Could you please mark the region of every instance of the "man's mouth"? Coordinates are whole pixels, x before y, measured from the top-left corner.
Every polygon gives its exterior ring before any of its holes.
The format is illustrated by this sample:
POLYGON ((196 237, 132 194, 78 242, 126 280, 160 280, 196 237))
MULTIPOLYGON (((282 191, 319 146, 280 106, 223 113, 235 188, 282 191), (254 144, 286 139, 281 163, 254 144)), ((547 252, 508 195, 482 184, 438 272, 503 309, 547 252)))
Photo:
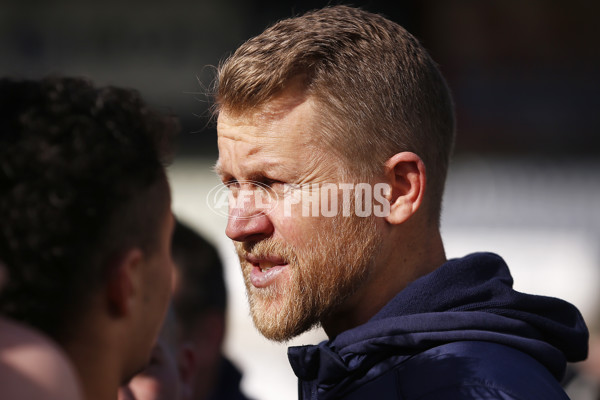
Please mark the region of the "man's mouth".
POLYGON ((259 265, 258 265, 262 273, 270 270, 271 268, 275 267, 275 264, 272 263, 267 261, 268 262, 260 262, 259 265))
POLYGON ((288 264, 283 258, 275 256, 258 257, 248 253, 245 257, 246 260, 252 267, 250 274, 251 283, 258 288, 264 288, 274 283, 277 278, 286 268, 288 264))

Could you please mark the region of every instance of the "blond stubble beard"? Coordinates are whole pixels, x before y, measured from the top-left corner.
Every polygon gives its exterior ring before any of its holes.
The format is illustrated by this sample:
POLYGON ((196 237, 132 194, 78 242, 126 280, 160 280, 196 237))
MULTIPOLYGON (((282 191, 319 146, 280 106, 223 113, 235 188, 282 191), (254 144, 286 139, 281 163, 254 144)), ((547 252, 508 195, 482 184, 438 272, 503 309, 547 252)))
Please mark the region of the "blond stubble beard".
POLYGON ((368 280, 372 265, 381 241, 373 218, 347 217, 340 216, 326 219, 327 226, 314 234, 300 247, 281 243, 272 238, 254 243, 235 243, 242 267, 251 313, 255 325, 265 338, 277 341, 286 341, 314 327, 327 316, 332 314, 363 284, 368 280), (264 288, 255 288, 249 279, 252 267, 243 257, 248 252, 259 258, 269 255, 275 255, 287 261, 288 279, 283 282, 280 275, 277 283, 264 288))

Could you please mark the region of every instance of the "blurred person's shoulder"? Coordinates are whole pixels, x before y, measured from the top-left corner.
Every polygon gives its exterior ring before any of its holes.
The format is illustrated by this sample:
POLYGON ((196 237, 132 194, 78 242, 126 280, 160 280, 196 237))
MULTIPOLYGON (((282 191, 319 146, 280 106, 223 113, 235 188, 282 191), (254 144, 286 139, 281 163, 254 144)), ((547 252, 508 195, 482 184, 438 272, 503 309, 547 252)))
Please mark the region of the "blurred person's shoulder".
POLYGON ((28 399, 67 400, 76 400, 82 399, 81 391, 74 370, 63 351, 51 340, 33 329, 4 317, 0 317, 0 387, 2 387, 2 398, 6 400, 28 399))

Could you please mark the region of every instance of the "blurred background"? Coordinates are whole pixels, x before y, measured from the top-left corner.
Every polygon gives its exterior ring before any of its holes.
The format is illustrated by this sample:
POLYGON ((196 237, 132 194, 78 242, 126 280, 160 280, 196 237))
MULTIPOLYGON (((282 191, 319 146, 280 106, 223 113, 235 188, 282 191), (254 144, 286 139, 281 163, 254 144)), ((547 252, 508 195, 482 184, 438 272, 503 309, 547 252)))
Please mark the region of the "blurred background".
MULTIPOLYGON (((349 3, 384 15, 404 26, 422 41, 440 66, 454 95, 458 120, 458 138, 445 201, 442 228, 449 258, 475 251, 494 251, 502 254, 512 268, 518 290, 562 297, 576 304, 594 330, 600 318, 600 246, 600 54, 598 50, 600 2, 588 0, 558 1, 534 0, 519 1, 417 0, 413 1, 356 1, 349 3)), ((245 40, 277 20, 340 1, 196 0, 146 1, 0 0, 0 75, 34 79, 51 74, 86 76, 97 83, 137 88, 154 107, 177 115, 183 123, 175 162, 170 169, 175 213, 218 245, 226 262, 230 307, 226 351, 244 372, 244 390, 258 400, 283 400, 296 398, 296 381, 286 361, 286 345, 267 342, 255 330, 249 318, 241 276, 231 246, 224 236, 225 219, 209 210, 205 196, 218 182, 210 170, 217 157, 215 122, 210 119, 210 99, 208 94, 217 64, 245 40)), ((293 344, 315 343, 325 337, 319 329, 294 340, 293 344)))

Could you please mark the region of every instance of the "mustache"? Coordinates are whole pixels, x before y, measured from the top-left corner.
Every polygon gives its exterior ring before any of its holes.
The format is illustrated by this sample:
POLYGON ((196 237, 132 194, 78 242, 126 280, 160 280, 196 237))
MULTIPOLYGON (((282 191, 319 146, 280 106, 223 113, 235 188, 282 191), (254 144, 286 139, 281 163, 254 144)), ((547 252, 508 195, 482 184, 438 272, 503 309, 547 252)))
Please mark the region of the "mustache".
POLYGON ((297 262, 298 258, 297 251, 292 246, 280 243, 272 238, 268 238, 257 242, 236 242, 235 247, 239 258, 242 260, 249 254, 259 258, 265 258, 269 256, 275 256, 283 259, 288 263, 292 263, 297 262))

